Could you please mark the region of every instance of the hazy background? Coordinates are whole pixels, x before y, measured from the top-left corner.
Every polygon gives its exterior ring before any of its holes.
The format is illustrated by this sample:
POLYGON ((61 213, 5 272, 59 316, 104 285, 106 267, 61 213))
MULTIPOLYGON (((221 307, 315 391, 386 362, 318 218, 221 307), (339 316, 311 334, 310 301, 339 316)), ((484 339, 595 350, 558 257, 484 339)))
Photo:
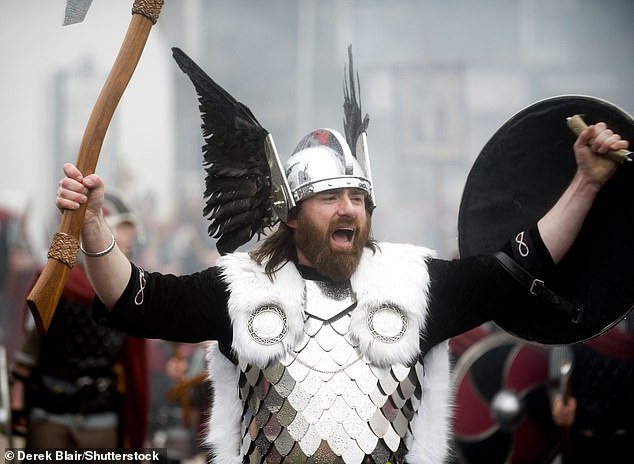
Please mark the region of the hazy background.
MULTIPOLYGON (((185 205, 199 214, 202 201, 201 133, 196 97, 191 85, 172 60, 170 47, 179 46, 240 101, 244 102, 273 135, 283 161, 304 133, 322 126, 342 130, 342 85, 348 45, 353 44, 355 63, 360 76, 363 111, 370 113, 369 140, 377 200, 374 231, 378 239, 411 242, 436 249, 441 256, 454 256, 457 250, 456 223, 462 189, 469 169, 484 144, 510 116, 537 100, 563 94, 586 94, 612 101, 630 113, 634 111, 632 80, 634 73, 634 3, 630 0, 354 0, 231 0, 166 0, 160 19, 152 31, 140 63, 120 103, 107 136, 97 170, 110 183, 129 193, 150 224, 178 219, 185 205)), ((84 126, 129 25, 132 0, 95 0, 84 23, 62 27, 65 0, 0 0, 0 55, 3 61, 0 76, 0 206, 10 207, 27 218, 29 236, 42 260, 59 220, 53 203, 63 161, 75 161, 84 126)))

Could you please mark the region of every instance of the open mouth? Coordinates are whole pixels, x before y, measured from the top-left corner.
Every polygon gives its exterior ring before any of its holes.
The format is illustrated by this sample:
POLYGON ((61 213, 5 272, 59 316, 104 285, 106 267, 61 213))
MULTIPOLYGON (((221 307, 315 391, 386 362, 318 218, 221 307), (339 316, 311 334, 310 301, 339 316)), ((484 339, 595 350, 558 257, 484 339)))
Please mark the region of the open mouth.
POLYGON ((351 246, 354 238, 355 232, 354 228, 341 228, 335 230, 331 235, 333 242, 338 245, 343 246, 351 246))

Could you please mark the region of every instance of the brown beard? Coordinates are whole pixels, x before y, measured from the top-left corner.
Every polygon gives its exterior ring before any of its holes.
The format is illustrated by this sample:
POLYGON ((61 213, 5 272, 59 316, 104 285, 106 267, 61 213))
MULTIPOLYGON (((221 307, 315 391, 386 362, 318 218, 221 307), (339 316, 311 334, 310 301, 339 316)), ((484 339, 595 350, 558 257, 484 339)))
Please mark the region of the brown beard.
POLYGON ((361 225, 358 221, 342 219, 331 221, 326 231, 310 218, 305 216, 300 209, 297 219, 298 226, 295 231, 295 244, 312 264, 319 273, 335 281, 343 281, 349 279, 359 264, 364 248, 368 241, 371 223, 371 217, 367 214, 365 224, 361 225), (352 249, 345 251, 336 251, 331 248, 330 241, 332 233, 338 229, 353 226, 355 230, 352 249))

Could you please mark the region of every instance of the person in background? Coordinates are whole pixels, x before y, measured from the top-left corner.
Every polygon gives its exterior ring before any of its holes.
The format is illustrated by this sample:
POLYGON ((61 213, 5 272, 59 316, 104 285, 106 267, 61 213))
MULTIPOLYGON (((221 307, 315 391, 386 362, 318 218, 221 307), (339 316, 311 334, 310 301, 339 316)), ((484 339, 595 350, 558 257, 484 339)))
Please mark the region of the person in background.
MULTIPOLYGON (((15 416, 22 419, 15 424, 26 436, 26 449, 54 448, 75 449, 142 449, 146 441, 149 400, 149 382, 146 340, 129 337, 122 332, 101 326, 93 320, 92 307, 94 293, 81 260, 69 271, 63 292, 48 330, 42 337, 32 323, 16 356, 13 368, 12 394, 14 407, 23 406, 15 416)), ((127 257, 132 257, 141 227, 138 218, 123 195, 112 190, 105 197, 102 207, 103 215, 121 250, 127 257)), ((86 256, 94 255, 91 249, 81 247, 86 256)))
MULTIPOLYGON (((23 326, 23 318, 21 313, 14 309, 23 303, 25 296, 38 269, 38 265, 27 229, 27 213, 8 206, 7 201, 0 205, 0 343, 5 347, 8 366, 12 364, 14 354, 18 347, 23 326)), ((5 195, 5 199, 11 195, 0 191, 0 195, 5 195)))
POLYGON ((629 316, 616 326, 595 338, 579 344, 553 348, 552 362, 569 362, 571 367, 567 379, 568 385, 563 384, 553 397, 551 407, 553 420, 562 430, 562 440, 561 455, 563 464, 608 463, 624 462, 624 457, 631 454, 631 441, 634 436, 634 317, 629 316))

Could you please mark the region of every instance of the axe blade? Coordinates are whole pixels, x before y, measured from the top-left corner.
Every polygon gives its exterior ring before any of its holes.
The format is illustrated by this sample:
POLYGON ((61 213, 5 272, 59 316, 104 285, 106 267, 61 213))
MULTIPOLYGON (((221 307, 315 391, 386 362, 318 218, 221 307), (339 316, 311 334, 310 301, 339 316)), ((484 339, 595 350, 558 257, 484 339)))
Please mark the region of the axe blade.
POLYGON ((78 23, 83 21, 92 2, 92 0, 67 0, 63 24, 63 26, 78 23))

